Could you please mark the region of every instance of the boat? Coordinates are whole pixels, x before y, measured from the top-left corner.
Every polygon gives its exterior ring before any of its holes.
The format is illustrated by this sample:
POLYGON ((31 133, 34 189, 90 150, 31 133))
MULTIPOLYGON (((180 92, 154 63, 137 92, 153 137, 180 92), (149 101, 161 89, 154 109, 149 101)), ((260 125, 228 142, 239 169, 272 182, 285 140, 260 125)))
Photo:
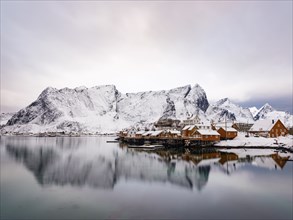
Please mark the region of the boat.
POLYGON ((128 148, 144 149, 151 149, 151 150, 163 148, 165 147, 162 145, 160 145, 156 144, 158 145, 152 145, 146 144, 148 145, 129 145, 128 148))

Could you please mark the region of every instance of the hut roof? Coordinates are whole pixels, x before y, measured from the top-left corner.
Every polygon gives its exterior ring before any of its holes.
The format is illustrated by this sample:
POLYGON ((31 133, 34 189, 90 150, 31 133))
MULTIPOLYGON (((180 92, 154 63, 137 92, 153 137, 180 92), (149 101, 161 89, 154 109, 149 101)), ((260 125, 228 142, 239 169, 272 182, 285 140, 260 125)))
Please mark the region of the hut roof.
POLYGON ((226 127, 228 128, 224 127, 221 127, 218 129, 222 128, 224 131, 229 132, 237 132, 237 130, 231 127, 226 127))
POLYGON ((220 135, 217 131, 213 130, 204 129, 201 129, 197 130, 198 133, 202 135, 220 135))
POLYGON ((256 121, 254 125, 250 128, 250 131, 270 131, 278 120, 273 122, 272 124, 272 120, 268 119, 263 119, 265 120, 260 120, 256 121))
POLYGON ((154 131, 149 135, 152 136, 157 136, 163 132, 163 130, 157 130, 159 131, 154 131))

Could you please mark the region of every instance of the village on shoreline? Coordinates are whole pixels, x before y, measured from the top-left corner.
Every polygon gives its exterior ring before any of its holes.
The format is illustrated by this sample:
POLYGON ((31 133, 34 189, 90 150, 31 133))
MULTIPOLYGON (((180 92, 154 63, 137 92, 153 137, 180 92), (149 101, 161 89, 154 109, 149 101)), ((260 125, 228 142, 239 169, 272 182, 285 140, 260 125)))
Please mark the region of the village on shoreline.
POLYGON ((289 134, 289 130, 280 119, 274 120, 266 119, 257 121, 253 124, 245 123, 239 123, 231 121, 205 123, 201 122, 198 116, 195 116, 181 122, 178 120, 166 119, 160 120, 155 123, 155 127, 151 130, 144 130, 133 128, 123 130, 119 132, 119 140, 128 144, 132 145, 161 144, 168 147, 177 146, 190 147, 195 146, 199 147, 200 146, 205 147, 209 146, 222 148, 223 147, 244 148, 248 147, 253 148, 259 148, 266 147, 280 149, 285 149, 293 151, 293 136, 289 134))
POLYGON ((154 127, 150 128, 141 129, 141 127, 132 127, 124 129, 116 133, 111 132, 107 133, 85 133, 72 131, 68 132, 63 131, 59 132, 22 133, 1 133, 1 136, 44 137, 83 137, 106 136, 115 138, 113 142, 118 142, 132 146, 145 147, 150 150, 153 146, 176 147, 195 147, 232 148, 255 148, 260 149, 264 148, 284 150, 293 152, 293 142, 292 127, 286 127, 280 118, 276 120, 266 119, 256 121, 254 124, 250 123, 241 123, 234 121, 208 122, 201 122, 200 118, 196 115, 183 121, 170 119, 161 119, 154 123, 154 127))

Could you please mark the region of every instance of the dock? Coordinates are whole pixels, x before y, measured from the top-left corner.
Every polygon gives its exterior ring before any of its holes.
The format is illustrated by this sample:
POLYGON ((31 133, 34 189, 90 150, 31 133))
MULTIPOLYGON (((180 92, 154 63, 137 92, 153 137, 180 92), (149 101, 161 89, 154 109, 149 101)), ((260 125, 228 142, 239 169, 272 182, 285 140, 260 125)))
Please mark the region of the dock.
POLYGON ((162 145, 165 147, 180 147, 199 146, 212 146, 217 142, 213 141, 204 141, 199 138, 193 137, 153 137, 149 136, 145 137, 134 137, 126 136, 124 137, 120 137, 119 140, 130 145, 144 145, 148 144, 155 145, 162 145))

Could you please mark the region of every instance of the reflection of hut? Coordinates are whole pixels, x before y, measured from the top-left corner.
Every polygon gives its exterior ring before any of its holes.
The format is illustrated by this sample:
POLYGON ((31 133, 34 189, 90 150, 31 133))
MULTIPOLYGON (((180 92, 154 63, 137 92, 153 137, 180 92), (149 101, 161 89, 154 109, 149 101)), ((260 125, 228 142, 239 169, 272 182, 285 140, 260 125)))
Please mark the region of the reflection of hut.
POLYGON ((237 130, 231 127, 221 127, 217 130, 220 135, 221 139, 234 139, 237 135, 237 130))
POLYGON ((276 154, 271 155, 272 158, 281 169, 283 169, 283 168, 287 162, 290 157, 290 156, 285 157, 281 157, 280 155, 276 153, 276 154))
POLYGON ((223 166, 219 167, 226 173, 229 174, 245 164, 246 163, 239 163, 239 156, 234 153, 222 153, 221 156, 221 160, 220 158, 219 163, 223 166))
POLYGON ((289 158, 289 156, 285 157, 281 157, 280 155, 276 153, 269 156, 261 156, 255 157, 252 163, 252 164, 256 166, 261 167, 268 169, 283 169, 283 168, 287 162, 289 158))
POLYGON ((219 162, 220 158, 221 158, 221 154, 218 152, 213 152, 211 153, 204 153, 200 156, 202 157, 198 157, 197 164, 198 166, 202 166, 214 164, 214 163, 219 162))
POLYGON ((221 155, 221 159, 219 161, 220 164, 223 165, 227 162, 230 161, 238 161, 238 157, 239 158, 237 154, 233 153, 222 153, 221 155))

